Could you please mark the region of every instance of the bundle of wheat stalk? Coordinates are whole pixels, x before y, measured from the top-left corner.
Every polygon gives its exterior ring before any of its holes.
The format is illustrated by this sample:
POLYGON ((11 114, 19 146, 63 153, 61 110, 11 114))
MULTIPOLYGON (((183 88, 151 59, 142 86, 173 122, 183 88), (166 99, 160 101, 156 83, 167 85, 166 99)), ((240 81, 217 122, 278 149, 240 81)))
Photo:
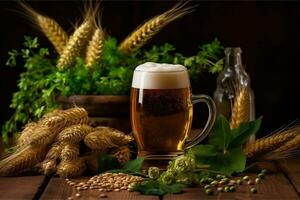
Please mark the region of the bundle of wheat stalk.
POLYGON ((34 10, 35 9, 24 3, 20 3, 29 17, 45 35, 50 41, 54 46, 56 50, 60 55, 58 61, 57 65, 59 69, 64 69, 68 67, 73 64, 76 58, 81 56, 81 52, 86 49, 85 56, 86 66, 91 67, 97 61, 99 60, 101 56, 104 38, 104 34, 100 24, 100 20, 97 16, 99 5, 94 6, 90 5, 86 10, 84 20, 81 25, 76 28, 73 34, 69 38, 67 34, 59 24, 53 19, 49 17, 43 15, 34 10))
POLYGON ((250 121, 250 91, 248 87, 238 87, 235 92, 235 97, 233 101, 233 105, 231 111, 230 127, 233 129, 238 127, 241 123, 250 121))
POLYGON ((300 126, 298 125, 290 128, 285 128, 274 133, 270 135, 259 139, 252 143, 247 144, 244 149, 244 151, 248 158, 256 160, 259 159, 280 159, 289 157, 297 155, 298 152, 299 154, 300 142, 300 126))
POLYGON ((62 55, 65 46, 68 41, 68 36, 66 32, 63 29, 55 20, 51 18, 38 13, 32 8, 28 5, 24 3, 20 2, 21 5, 25 10, 30 18, 40 29, 47 37, 53 45, 58 53, 62 55))
POLYGON ((230 125, 231 129, 238 128, 241 123, 250 121, 251 120, 251 90, 249 86, 247 85, 243 85, 239 79, 237 77, 237 79, 230 82, 230 87, 233 92, 234 97, 231 103, 231 110, 230 125))
MULTIPOLYGON (((101 59, 101 57, 103 46, 105 40, 103 31, 100 24, 100 19, 98 14, 99 8, 99 3, 96 3, 93 7, 92 2, 85 10, 85 15, 83 23, 75 29, 74 33, 69 37, 60 25, 55 20, 40 14, 28 5, 22 2, 22 6, 31 19, 42 31, 45 35, 52 43, 59 54, 57 65, 58 68, 62 70, 71 66, 78 57, 83 56, 87 67, 90 68, 101 59), (82 55, 81 54, 82 50, 86 52, 82 55)), ((118 48, 119 51, 125 54, 129 54, 134 52, 140 48, 165 26, 175 20, 193 11, 193 7, 186 7, 187 2, 181 1, 165 12, 150 19, 140 26, 124 39, 121 43, 118 48)))
POLYGON ((137 50, 142 46, 156 34, 165 26, 176 19, 177 19, 191 12, 193 7, 184 7, 186 3, 187 2, 180 2, 177 4, 169 10, 159 15, 154 17, 147 21, 142 25, 140 26, 135 30, 128 36, 125 39, 119 46, 119 51, 124 52, 122 53, 128 54, 133 52, 137 50))
POLYGON ((129 160, 130 156, 124 149, 128 148, 126 145, 134 139, 117 130, 107 127, 98 127, 94 128, 88 125, 89 123, 88 114, 85 109, 76 107, 68 110, 56 110, 44 116, 37 122, 32 122, 26 125, 21 135, 18 140, 16 152, 0 161, 0 176, 8 176, 17 175, 27 170, 33 170, 35 166, 40 166, 43 173, 47 175, 56 173, 62 177, 72 177, 81 175, 88 168, 94 170, 91 172, 97 172, 97 168, 95 168, 95 162, 90 162, 91 157, 95 159, 102 153, 106 153, 112 151, 114 154, 118 152, 115 157, 129 160))
POLYGON ((75 30, 73 34, 68 41, 63 51, 58 60, 58 61, 57 65, 59 69, 64 69, 74 63, 75 59, 80 56, 80 53, 87 43, 90 38, 92 30, 93 32, 95 28, 93 21, 94 20, 93 15, 87 15, 85 18, 84 22, 75 30))

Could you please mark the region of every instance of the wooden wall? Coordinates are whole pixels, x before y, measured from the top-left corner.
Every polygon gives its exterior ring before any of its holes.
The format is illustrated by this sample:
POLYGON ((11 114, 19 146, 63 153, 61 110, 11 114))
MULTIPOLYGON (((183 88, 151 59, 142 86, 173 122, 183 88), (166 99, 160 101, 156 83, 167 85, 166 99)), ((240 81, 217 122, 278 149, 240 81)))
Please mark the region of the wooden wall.
MULTIPOLYGON (((300 117, 300 85, 299 80, 300 66, 299 62, 300 44, 300 2, 268 1, 263 2, 255 1, 193 1, 189 4, 198 4, 196 11, 184 17, 169 25, 152 40, 150 44, 160 44, 167 42, 174 44, 180 52, 190 55, 196 52, 199 45, 210 41, 217 36, 224 46, 240 46, 243 50, 243 60, 252 79, 252 86, 255 92, 257 116, 264 115, 262 134, 266 134, 282 125, 300 117)), ((8 106, 13 92, 17 90, 17 82, 19 74, 23 70, 21 66, 14 69, 6 68, 4 65, 7 58, 7 51, 11 49, 17 49, 21 47, 23 40, 23 35, 39 36, 43 46, 50 45, 43 35, 35 29, 22 15, 15 11, 21 9, 15 1, 0 1, 0 90, 1 94, 0 101, 0 125, 12 113, 8 106)), ((172 6, 175 1, 103 1, 103 25, 109 34, 121 40, 143 21, 150 17, 160 13, 172 6)), ((28 1, 34 8, 56 19, 65 29, 70 31, 81 15, 82 2, 76 1, 28 1)), ((194 87, 196 92, 206 93, 211 95, 215 87, 215 77, 203 75, 200 81, 194 87)))

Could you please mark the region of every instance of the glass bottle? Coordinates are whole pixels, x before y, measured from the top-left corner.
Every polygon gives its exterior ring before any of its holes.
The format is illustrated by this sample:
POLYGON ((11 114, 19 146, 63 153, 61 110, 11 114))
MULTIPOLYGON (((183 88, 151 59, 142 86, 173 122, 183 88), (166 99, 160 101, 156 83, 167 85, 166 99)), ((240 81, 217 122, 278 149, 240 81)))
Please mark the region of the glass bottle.
POLYGON ((254 95, 252 90, 250 86, 250 79, 242 63, 242 58, 241 56, 242 52, 241 48, 237 47, 229 47, 225 49, 225 66, 223 72, 220 73, 217 79, 217 87, 214 93, 214 100, 216 104, 217 110, 217 114, 223 114, 230 122, 232 128, 236 128, 236 118, 240 117, 239 122, 251 121, 255 119, 255 110, 254 95), (245 95, 246 98, 243 99, 238 96, 241 95, 245 95), (236 110, 236 105, 243 106, 237 109, 236 110), (237 104, 237 100, 238 101, 242 102, 242 104, 237 104), (234 113, 238 111, 240 113, 234 113))

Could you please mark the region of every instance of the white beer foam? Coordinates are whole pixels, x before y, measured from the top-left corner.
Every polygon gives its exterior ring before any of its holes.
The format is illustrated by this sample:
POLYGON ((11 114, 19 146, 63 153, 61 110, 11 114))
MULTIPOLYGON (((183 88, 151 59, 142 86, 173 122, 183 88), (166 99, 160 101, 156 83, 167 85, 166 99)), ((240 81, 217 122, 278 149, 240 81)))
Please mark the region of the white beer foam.
POLYGON ((159 63, 148 62, 136 67, 134 72, 132 84, 132 88, 147 89, 170 89, 185 88, 190 87, 190 83, 188 74, 187 70, 183 65, 179 65, 159 63))

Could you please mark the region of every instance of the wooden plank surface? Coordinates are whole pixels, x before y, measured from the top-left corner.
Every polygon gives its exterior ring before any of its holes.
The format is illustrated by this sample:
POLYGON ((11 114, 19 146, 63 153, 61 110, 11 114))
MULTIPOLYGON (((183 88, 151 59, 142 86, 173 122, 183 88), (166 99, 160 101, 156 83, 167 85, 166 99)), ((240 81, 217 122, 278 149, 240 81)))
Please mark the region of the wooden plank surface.
POLYGON ((296 157, 298 158, 288 159, 282 160, 278 162, 278 164, 283 172, 293 185, 296 191, 300 194, 300 157, 296 157))
MULTIPOLYGON (((120 192, 101 192, 96 189, 94 190, 87 190, 78 192, 77 190, 70 186, 66 184, 65 180, 61 178, 52 178, 50 181, 41 197, 42 200, 65 200, 69 198, 67 197, 71 197, 74 199, 79 199, 75 197, 75 193, 80 193, 81 200, 82 199, 88 200, 93 199, 101 199, 99 194, 106 194, 108 198, 104 198, 102 199, 113 200, 133 200, 137 199, 146 200, 159 200, 159 197, 153 196, 149 196, 141 195, 135 192, 122 191, 120 192)), ((79 182, 87 179, 74 179, 74 181, 79 182)))
MULTIPOLYGON (((214 196, 209 196, 205 194, 203 188, 189 188, 184 191, 184 193, 180 194, 168 195, 164 196, 163 200, 195 200, 202 199, 200 200, 215 199, 222 200, 243 199, 268 200, 298 200, 300 199, 297 193, 292 186, 289 181, 280 171, 276 171, 268 174, 261 184, 255 185, 258 190, 257 194, 252 194, 250 191, 251 186, 244 184, 242 186, 238 187, 236 192, 232 193, 217 193, 216 190, 214 196)), ((253 181, 257 174, 248 174, 253 181)))
POLYGON ((0 180, 0 199, 7 200, 26 200, 33 199, 39 188, 43 183, 44 179, 44 176, 23 176, 21 177, 1 177, 0 180))

